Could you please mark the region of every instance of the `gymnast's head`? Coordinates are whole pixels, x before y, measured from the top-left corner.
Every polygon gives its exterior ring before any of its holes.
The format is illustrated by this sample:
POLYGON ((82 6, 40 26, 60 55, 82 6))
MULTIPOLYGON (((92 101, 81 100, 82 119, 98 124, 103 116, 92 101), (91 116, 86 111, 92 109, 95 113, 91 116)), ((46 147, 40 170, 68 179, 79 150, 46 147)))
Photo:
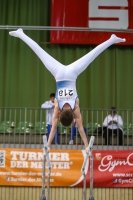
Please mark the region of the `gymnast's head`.
POLYGON ((64 105, 63 109, 60 114, 60 121, 62 125, 66 127, 71 125, 73 121, 73 113, 70 106, 66 105, 66 108, 64 105))

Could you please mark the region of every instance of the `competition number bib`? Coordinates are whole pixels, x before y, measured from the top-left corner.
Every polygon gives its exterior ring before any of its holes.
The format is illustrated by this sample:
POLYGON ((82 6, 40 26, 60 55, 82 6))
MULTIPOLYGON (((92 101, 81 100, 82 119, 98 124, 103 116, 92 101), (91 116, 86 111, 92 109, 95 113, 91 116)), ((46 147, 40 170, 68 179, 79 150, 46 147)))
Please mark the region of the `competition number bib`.
POLYGON ((58 90, 58 99, 61 100, 67 100, 67 101, 75 99, 74 98, 74 93, 73 89, 69 88, 62 88, 58 90))

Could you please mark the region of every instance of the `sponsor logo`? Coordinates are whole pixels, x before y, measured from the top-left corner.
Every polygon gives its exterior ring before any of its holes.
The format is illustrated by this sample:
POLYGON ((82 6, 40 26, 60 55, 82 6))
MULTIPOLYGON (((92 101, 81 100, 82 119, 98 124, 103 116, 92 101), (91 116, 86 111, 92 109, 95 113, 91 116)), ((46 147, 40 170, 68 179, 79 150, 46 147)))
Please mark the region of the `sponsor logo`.
POLYGON ((133 179, 118 179, 118 183, 123 184, 133 184, 133 179))
POLYGON ((10 177, 6 177, 6 181, 10 181, 10 177))
POLYGON ((89 13, 88 20, 88 26, 91 28, 105 28, 123 29, 128 29, 129 23, 129 8, 128 1, 126 0, 99 0, 101 1, 93 0, 89 0, 89 2, 88 7, 89 5, 88 12, 89 13))
POLYGON ((129 154, 127 158, 124 160, 116 160, 118 159, 114 160, 112 155, 108 155, 103 157, 99 166, 98 167, 99 171, 103 172, 107 171, 111 172, 112 171, 118 166, 128 166, 126 165, 131 166, 133 166, 133 153, 132 153, 130 154, 129 154))
POLYGON ((113 179, 115 180, 112 182, 117 183, 117 179, 113 179))
POLYGON ((96 160, 101 160, 102 158, 101 153, 96 153, 95 156, 96 160))
MULTIPOLYGON (((10 162, 10 168, 42 168, 42 163, 43 153, 39 152, 25 152, 11 151, 12 160, 10 162), (29 161, 31 162, 28 162, 29 161)), ((61 152, 50 152, 49 155, 51 163, 52 168, 55 169, 60 169, 69 170, 71 165, 73 165, 73 163, 70 159, 69 153, 61 152)), ((46 168, 48 168, 48 166, 46 163, 46 168)))
POLYGON ((5 167, 5 151, 0 151, 0 167, 5 167))

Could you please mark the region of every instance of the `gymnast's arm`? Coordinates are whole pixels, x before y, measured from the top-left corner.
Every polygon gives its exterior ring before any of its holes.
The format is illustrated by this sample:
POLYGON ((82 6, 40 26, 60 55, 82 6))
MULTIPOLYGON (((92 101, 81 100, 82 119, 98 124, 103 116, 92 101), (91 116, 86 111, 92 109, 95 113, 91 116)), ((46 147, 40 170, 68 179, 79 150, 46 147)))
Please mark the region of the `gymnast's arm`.
POLYGON ((58 124, 60 111, 58 107, 58 104, 55 98, 55 105, 53 117, 52 122, 52 126, 49 137, 48 142, 48 146, 50 149, 50 146, 55 135, 57 127, 58 124))
POLYGON ((84 143, 86 149, 88 147, 88 143, 86 135, 84 131, 84 129, 82 123, 82 117, 80 112, 79 103, 79 99, 76 100, 76 105, 74 111, 73 111, 77 126, 79 132, 82 139, 84 143))

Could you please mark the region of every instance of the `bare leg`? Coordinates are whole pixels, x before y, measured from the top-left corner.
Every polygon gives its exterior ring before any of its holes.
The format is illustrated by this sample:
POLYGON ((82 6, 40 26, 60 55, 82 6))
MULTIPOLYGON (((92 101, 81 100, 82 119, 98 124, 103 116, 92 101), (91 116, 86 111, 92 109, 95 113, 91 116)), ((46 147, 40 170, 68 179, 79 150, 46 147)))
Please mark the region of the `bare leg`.
POLYGON ((77 76, 84 71, 93 60, 106 49, 110 46, 115 43, 125 42, 127 40, 120 38, 119 38, 115 35, 113 34, 108 40, 99 45, 90 52, 78 60, 73 63, 69 65, 69 68, 73 69, 72 68, 75 70, 75 73, 78 73, 77 76))
POLYGON ((55 75, 60 68, 60 67, 64 66, 60 63, 47 53, 35 42, 25 34, 24 34, 22 29, 18 29, 17 31, 13 31, 9 32, 10 35, 16 37, 17 37, 24 41, 37 55, 43 63, 47 69, 51 72, 54 77, 55 77, 55 75))

